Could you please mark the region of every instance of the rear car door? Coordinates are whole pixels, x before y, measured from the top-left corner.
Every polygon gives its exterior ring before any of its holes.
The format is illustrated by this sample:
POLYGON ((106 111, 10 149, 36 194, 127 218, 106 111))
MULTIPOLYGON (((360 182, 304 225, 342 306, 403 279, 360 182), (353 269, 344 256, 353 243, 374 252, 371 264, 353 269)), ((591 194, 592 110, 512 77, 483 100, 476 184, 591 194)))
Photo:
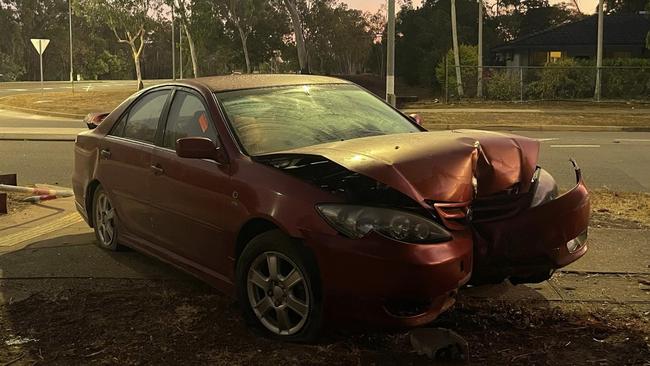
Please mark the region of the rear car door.
POLYGON ((176 140, 185 137, 208 137, 219 147, 217 132, 204 99, 201 95, 191 90, 178 88, 174 93, 163 133, 154 149, 152 164, 159 170, 153 177, 151 190, 154 228, 156 239, 173 256, 180 261, 214 277, 226 279, 228 250, 224 244, 223 219, 231 202, 229 185, 230 181, 226 168, 215 161, 204 159, 189 159, 177 157, 175 149, 176 140))
POLYGON ((117 211, 120 231, 118 235, 122 238, 126 237, 132 241, 152 241, 152 225, 150 217, 150 195, 152 171, 151 162, 154 142, 159 123, 171 92, 170 88, 152 90, 140 96, 120 118, 111 131, 100 143, 99 161, 97 176, 100 182, 109 195, 110 199, 117 211))

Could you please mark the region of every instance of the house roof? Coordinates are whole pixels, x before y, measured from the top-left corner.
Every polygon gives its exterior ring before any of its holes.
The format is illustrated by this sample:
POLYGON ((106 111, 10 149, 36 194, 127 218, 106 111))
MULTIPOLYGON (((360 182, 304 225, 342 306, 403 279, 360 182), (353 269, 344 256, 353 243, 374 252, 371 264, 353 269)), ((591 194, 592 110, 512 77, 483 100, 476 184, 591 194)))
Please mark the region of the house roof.
POLYGON ((216 92, 269 87, 298 85, 309 84, 349 84, 350 82, 340 79, 331 77, 299 74, 243 74, 239 75, 231 75, 195 78, 194 82, 199 82, 208 87, 211 91, 216 92))
MULTIPOLYGON (((510 42, 495 47, 491 51, 504 51, 523 48, 538 48, 582 45, 595 46, 597 42, 597 15, 592 15, 582 20, 557 26, 538 32, 520 37, 510 42)), ((603 44, 608 45, 645 45, 646 36, 650 30, 650 19, 644 15, 634 14, 627 14, 623 15, 609 15, 604 17, 603 32, 603 44)))

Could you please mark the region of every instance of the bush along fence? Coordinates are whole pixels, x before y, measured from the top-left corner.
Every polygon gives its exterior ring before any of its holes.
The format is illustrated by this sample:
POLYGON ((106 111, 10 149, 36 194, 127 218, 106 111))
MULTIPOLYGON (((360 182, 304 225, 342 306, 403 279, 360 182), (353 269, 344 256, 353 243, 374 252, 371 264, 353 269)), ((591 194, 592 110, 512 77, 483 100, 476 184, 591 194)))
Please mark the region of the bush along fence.
MULTIPOLYGON (((505 101, 577 100, 594 100, 597 69, 593 61, 566 59, 541 66, 482 66, 482 81, 483 99, 505 101)), ((650 59, 633 59, 605 59, 601 68, 601 100, 637 101, 650 102, 650 59)), ((436 74, 438 81, 442 86, 446 100, 460 100, 457 90, 456 72, 452 61, 448 59, 448 67, 438 67, 436 74)), ((461 70, 464 98, 476 98, 478 87, 478 67, 474 65, 462 65, 461 70)))

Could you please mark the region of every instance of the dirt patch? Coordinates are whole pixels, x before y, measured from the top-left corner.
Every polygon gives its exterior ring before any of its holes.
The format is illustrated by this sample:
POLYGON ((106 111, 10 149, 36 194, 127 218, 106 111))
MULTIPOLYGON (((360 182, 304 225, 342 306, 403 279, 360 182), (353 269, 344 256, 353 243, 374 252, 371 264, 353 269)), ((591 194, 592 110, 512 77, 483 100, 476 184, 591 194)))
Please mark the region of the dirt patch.
MULTIPOLYGON (((312 365, 357 364, 391 365, 395 364, 428 365, 431 361, 414 353, 409 344, 407 332, 345 333, 333 330, 316 345, 307 345, 278 343, 261 337, 250 331, 241 319, 237 304, 196 281, 154 282, 146 286, 139 282, 124 283, 124 288, 101 292, 77 289, 59 294, 55 297, 35 296, 0 308, 0 361, 18 360, 17 364, 77 365, 118 364, 215 364, 219 365, 260 364, 312 365)), ((476 364, 519 364, 590 365, 594 364, 639 365, 650 359, 648 314, 638 313, 617 314, 598 308, 567 310, 551 307, 547 304, 533 305, 480 300, 461 297, 459 303, 432 325, 454 329, 469 341, 471 361, 476 364)))
POLYGON ((53 112, 83 115, 93 112, 104 112, 111 111, 134 92, 131 90, 123 91, 111 91, 103 92, 91 91, 87 92, 81 91, 77 91, 74 95, 70 92, 53 92, 42 94, 18 94, 0 99, 1 104, 23 108, 27 108, 47 112, 53 112))
POLYGON ((591 210, 591 226, 610 228, 622 228, 639 229, 650 228, 650 194, 641 192, 618 192, 607 190, 592 190, 590 194, 591 210))
POLYGON ((31 203, 21 201, 28 196, 24 195, 9 193, 8 192, 7 196, 7 202, 8 214, 13 214, 22 210, 28 207, 31 203))

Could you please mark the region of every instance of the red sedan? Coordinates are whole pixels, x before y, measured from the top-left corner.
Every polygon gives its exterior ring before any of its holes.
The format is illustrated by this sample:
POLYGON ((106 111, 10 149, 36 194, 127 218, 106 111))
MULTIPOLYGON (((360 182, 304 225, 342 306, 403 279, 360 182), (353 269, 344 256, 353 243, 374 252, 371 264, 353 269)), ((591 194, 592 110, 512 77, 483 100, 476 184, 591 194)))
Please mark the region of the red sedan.
POLYGON ((453 304, 457 289, 467 283, 500 282, 509 277, 512 282, 542 282, 556 270, 585 254, 589 206, 588 194, 576 166, 577 186, 559 197, 554 179, 536 164, 540 145, 535 140, 512 135, 473 130, 428 132, 417 123, 353 83, 329 77, 290 75, 235 75, 190 80, 156 86, 135 94, 109 114, 92 114, 87 119, 90 130, 77 135, 73 184, 78 210, 95 230, 98 246, 114 251, 125 245, 159 258, 196 275, 226 293, 238 297, 247 321, 274 337, 289 340, 312 340, 324 324, 364 323, 377 326, 410 327, 428 323, 453 304))

